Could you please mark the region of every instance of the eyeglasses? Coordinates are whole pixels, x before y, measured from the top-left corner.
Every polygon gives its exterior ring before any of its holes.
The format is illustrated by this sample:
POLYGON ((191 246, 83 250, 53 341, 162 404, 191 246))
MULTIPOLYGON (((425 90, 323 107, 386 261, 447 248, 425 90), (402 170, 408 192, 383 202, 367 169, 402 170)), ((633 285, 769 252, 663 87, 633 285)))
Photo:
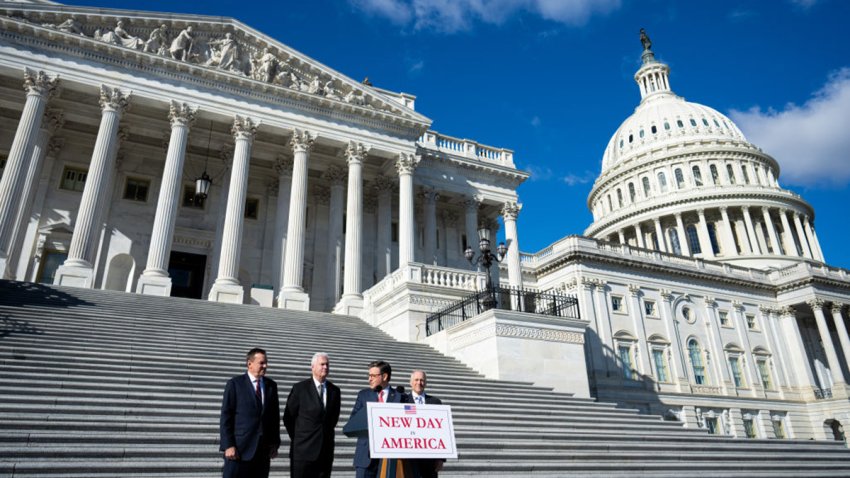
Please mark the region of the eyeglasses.
POLYGON ((381 376, 383 374, 374 374, 370 373, 369 376, 369 378, 377 378, 381 376))

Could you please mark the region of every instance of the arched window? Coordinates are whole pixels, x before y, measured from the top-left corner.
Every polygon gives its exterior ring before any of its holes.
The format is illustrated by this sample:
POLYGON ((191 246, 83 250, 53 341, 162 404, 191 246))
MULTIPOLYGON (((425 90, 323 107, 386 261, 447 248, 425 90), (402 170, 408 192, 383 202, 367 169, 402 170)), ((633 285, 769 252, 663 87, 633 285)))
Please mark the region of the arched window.
POLYGON ((679 128, 683 128, 684 126, 683 122, 681 120, 677 120, 677 125, 679 128))
POLYGON ((618 207, 621 208, 623 207, 623 197, 622 193, 620 189, 617 189, 616 192, 618 204, 618 207))
POLYGON ((731 164, 727 164, 726 167, 728 179, 730 184, 736 184, 736 182, 733 167, 731 164))
POLYGON ((709 125, 708 121, 704 118, 702 118, 702 121, 705 127, 709 126, 709 125))
POLYGON ((712 249, 714 254, 720 254, 720 248, 718 240, 717 241, 716 227, 714 223, 709 223, 707 227, 708 229, 709 237, 712 249))
POLYGON ((632 143, 633 141, 633 136, 634 135, 630 134, 628 140, 629 143, 632 143))
POLYGON ((676 182, 677 189, 682 189, 684 186, 685 181, 684 180, 683 174, 681 168, 676 168, 674 171, 676 182))
POLYGON ((696 339, 691 338, 688 342, 688 350, 694 376, 695 383, 699 385, 705 384, 707 383, 704 364, 700 346, 696 339))
POLYGON ((667 190, 667 185, 666 176, 663 171, 659 172, 657 177, 658 179, 659 188, 661 193, 666 193, 668 189, 667 190))
POLYGON ((691 117, 690 122, 691 126, 696 127, 697 125, 696 121, 692 118, 691 117))
POLYGON ((665 130, 669 130, 670 128, 670 126, 668 122, 666 120, 664 123, 664 128, 665 130))
POLYGON ((692 173, 694 181, 695 186, 699 187, 703 185, 703 181, 702 180, 700 167, 698 165, 694 165, 692 168, 692 173))
POLYGON ((644 196, 648 198, 650 195, 651 188, 650 187, 650 183, 649 179, 646 176, 642 178, 642 183, 644 196))
POLYGON ((717 185, 719 181, 719 174, 716 165, 712 164, 710 166, 710 172, 712 183, 713 185, 717 185))
POLYGON ((651 129, 652 134, 656 134, 657 132, 657 128, 654 124, 653 126, 652 124, 651 129))
POLYGON ((645 130, 641 129, 639 131, 639 136, 640 138, 644 138, 644 131, 645 130))
POLYGON ((607 196, 607 198, 608 212, 613 211, 613 208, 611 196, 609 193, 607 196))
POLYGON ((697 232, 695 225, 691 224, 686 227, 686 233, 689 247, 692 254, 698 254, 702 252, 701 249, 697 232))
POLYGON ((628 183, 628 189, 630 201, 632 203, 634 203, 636 198, 636 191, 633 183, 629 182, 631 183, 628 183))
POLYGON ((668 232, 669 237, 672 250, 673 253, 677 255, 682 255, 681 245, 680 244, 677 230, 675 228, 671 228, 668 232))
POLYGON ((748 172, 748 168, 746 164, 742 164, 742 171, 743 179, 745 184, 750 184, 750 180, 748 172))

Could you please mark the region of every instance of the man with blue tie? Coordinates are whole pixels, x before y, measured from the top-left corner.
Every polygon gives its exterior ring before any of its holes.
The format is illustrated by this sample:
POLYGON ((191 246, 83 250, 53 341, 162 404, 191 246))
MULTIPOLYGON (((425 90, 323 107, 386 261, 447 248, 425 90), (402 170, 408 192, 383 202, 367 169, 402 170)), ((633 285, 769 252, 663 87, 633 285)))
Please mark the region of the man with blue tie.
MULTIPOLYGON (((403 395, 389 386, 392 370, 389 363, 382 361, 374 361, 369 364, 369 388, 362 389, 358 394, 351 414, 351 418, 360 410, 366 407, 366 402, 400 403, 403 395)), ((356 471, 356 478, 376 478, 380 470, 381 460, 370 458, 368 437, 362 436, 357 439, 353 464, 356 471)))
POLYGON ((224 452, 223 478, 268 478, 271 459, 276 458, 281 441, 280 434, 280 410, 277 385, 272 379, 265 377, 268 365, 266 352, 258 347, 247 352, 247 373, 231 378, 226 384, 222 402, 220 420, 220 451, 224 452))

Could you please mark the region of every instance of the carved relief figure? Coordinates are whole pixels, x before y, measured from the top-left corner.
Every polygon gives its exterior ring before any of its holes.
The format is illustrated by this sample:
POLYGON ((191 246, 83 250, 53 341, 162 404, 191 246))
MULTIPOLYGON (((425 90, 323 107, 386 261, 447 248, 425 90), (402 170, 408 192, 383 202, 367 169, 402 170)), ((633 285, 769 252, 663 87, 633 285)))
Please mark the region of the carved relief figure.
POLYGON ((211 56, 206 65, 216 65, 221 69, 233 71, 239 71, 240 63, 239 58, 239 48, 238 44, 231 33, 226 33, 224 39, 211 41, 208 43, 211 49, 211 56))
POLYGON ((173 40, 169 49, 172 58, 176 60, 188 61, 192 54, 191 53, 193 46, 194 40, 191 35, 193 30, 192 26, 188 26, 186 29, 182 30, 178 36, 173 40))
POLYGON ((345 102, 356 105, 361 106, 365 105, 365 100, 358 90, 351 90, 343 99, 345 102))
POLYGON ((118 43, 128 48, 136 49, 140 49, 144 44, 143 40, 138 37, 130 35, 124 28, 123 21, 118 21, 113 33, 118 43))
POLYGON ((333 85, 333 80, 330 80, 325 83, 324 88, 324 93, 326 97, 330 99, 339 100, 340 98, 337 91, 333 85))
POLYGON ((43 24, 43 26, 56 29, 65 33, 70 33, 77 34, 85 36, 85 34, 83 33, 81 24, 77 21, 75 17, 70 17, 63 22, 58 25, 50 24, 43 24))
POLYGON ((268 48, 264 48, 260 54, 251 60, 252 64, 252 78, 269 83, 270 83, 274 80, 277 70, 278 62, 275 56, 269 52, 268 48))
POLYGON ((167 52, 167 26, 164 24, 150 32, 149 38, 144 45, 144 52, 155 53, 162 55, 165 52, 167 52))
POLYGON ((308 93, 319 95, 323 95, 323 86, 319 77, 316 75, 310 83, 308 89, 308 93))

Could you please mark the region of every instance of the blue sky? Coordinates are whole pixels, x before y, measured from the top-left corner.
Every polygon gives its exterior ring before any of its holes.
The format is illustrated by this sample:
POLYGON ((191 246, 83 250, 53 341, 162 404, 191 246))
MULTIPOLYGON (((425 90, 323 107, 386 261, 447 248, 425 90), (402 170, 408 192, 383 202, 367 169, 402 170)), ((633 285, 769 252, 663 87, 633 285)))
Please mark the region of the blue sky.
POLYGON ((640 62, 639 28, 648 29, 657 58, 671 65, 671 88, 685 99, 710 106, 733 118, 751 141, 776 158, 782 167, 779 183, 801 195, 815 207, 817 232, 829 264, 850 269, 850 250, 844 242, 850 228, 844 208, 850 203, 850 37, 845 29, 850 19, 850 1, 834 0, 713 1, 705 2, 654 0, 396 0, 218 1, 190 2, 122 0, 110 1, 70 0, 66 4, 231 16, 358 80, 368 76, 376 86, 417 95, 417 110, 432 119, 434 131, 514 150, 517 166, 534 176, 518 190, 523 207, 519 219, 520 249, 532 253, 568 234, 580 234, 592 220, 585 199, 600 168, 603 151, 611 135, 638 104, 640 94, 632 78, 640 62))

